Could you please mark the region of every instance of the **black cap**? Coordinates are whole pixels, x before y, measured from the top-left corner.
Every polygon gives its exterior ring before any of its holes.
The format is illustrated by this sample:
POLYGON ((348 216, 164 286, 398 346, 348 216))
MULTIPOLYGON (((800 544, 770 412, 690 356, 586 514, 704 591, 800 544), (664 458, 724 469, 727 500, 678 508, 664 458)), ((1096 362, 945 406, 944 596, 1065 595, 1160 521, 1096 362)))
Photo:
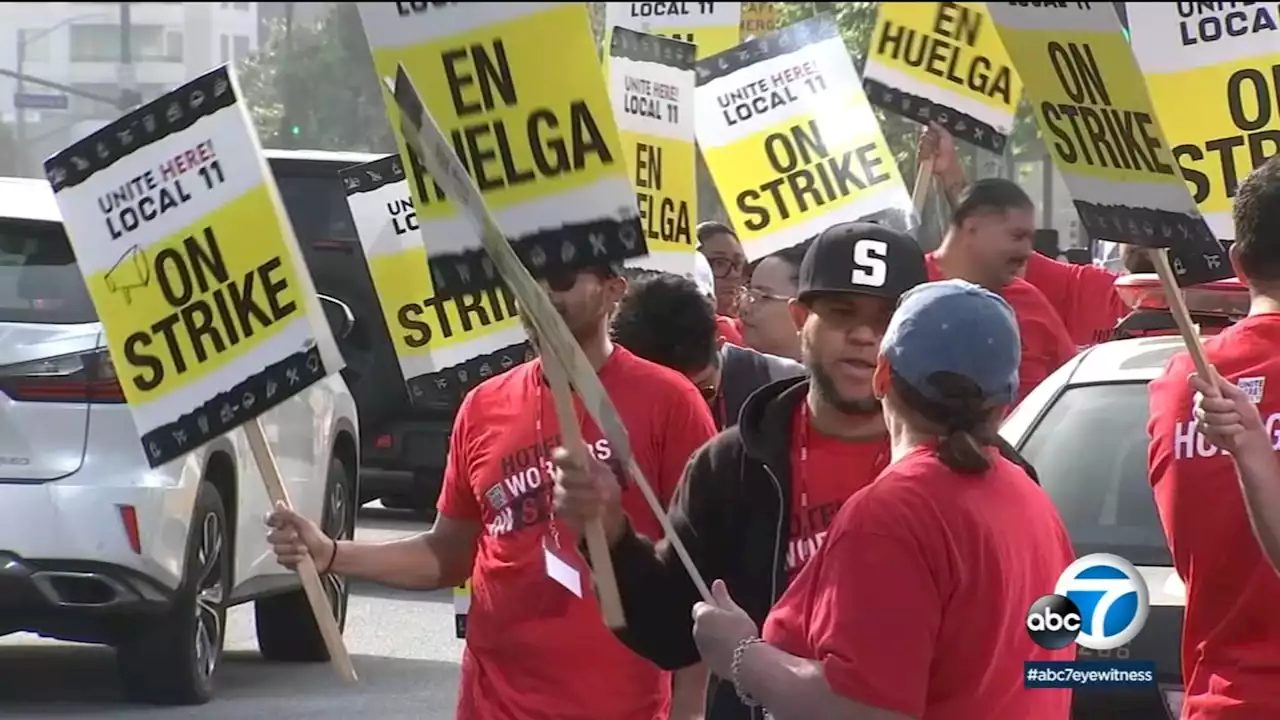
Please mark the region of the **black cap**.
POLYGON ((805 301, 816 293, 852 293, 867 294, 896 300, 909 289, 928 281, 924 252, 916 241, 909 235, 885 226, 863 222, 848 222, 831 226, 816 237, 803 258, 799 272, 798 299, 805 301))

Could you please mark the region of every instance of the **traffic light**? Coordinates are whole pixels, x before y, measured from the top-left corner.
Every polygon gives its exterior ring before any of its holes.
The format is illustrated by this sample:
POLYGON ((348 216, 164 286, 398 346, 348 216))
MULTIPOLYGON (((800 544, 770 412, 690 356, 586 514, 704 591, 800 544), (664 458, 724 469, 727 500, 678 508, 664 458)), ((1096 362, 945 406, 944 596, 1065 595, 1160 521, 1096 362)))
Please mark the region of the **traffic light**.
POLYGON ((300 125, 296 124, 292 124, 289 128, 289 132, 292 137, 296 138, 300 137, 301 133, 301 129, 300 125))

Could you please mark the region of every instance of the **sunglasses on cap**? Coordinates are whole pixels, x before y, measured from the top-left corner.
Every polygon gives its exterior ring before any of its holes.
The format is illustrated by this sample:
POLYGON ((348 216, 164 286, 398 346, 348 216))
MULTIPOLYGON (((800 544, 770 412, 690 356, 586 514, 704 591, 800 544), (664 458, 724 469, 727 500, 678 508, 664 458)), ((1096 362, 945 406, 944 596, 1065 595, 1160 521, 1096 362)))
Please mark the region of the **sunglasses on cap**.
POLYGON ((568 292, 576 286, 579 273, 592 273, 602 280, 608 280, 620 276, 619 271, 610 265, 584 268, 579 270, 560 269, 547 272, 542 278, 552 292, 568 292))

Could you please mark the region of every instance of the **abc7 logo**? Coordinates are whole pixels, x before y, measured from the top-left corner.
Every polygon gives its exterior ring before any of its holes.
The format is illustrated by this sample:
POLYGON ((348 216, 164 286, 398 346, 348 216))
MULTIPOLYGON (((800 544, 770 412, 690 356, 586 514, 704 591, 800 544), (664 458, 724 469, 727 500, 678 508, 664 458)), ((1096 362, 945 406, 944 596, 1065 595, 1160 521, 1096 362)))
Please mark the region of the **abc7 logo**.
POLYGON ((1122 558, 1107 554, 1093 554, 1077 560, 1061 574, 1054 593, 1040 597, 1028 610, 1026 625, 1030 638, 1041 647, 1054 650, 1066 648, 1074 642, 1086 650, 1101 651, 1116 650, 1130 642, 1144 626, 1149 609, 1147 588, 1136 568, 1122 558), (1074 596, 1087 604, 1083 613, 1074 596))

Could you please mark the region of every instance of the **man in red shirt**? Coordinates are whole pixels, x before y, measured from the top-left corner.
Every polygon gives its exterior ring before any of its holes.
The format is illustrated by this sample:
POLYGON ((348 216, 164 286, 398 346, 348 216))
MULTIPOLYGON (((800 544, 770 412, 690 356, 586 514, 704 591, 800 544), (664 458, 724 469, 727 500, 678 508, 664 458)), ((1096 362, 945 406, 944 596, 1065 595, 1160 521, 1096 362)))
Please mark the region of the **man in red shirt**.
MULTIPOLYGON (((1058 313, 1075 345, 1084 347, 1108 340, 1117 323, 1130 312, 1114 288, 1114 280, 1118 273, 1091 265, 1072 265, 1031 252, 1026 255, 1025 265, 1019 270, 1021 277, 1042 293, 1052 308, 1058 313)), ((963 194, 968 185, 953 139, 945 129, 932 123, 921 136, 918 146, 919 157, 933 159, 933 171, 953 209, 960 207, 963 194)), ((1154 272, 1145 261, 1143 253, 1122 251, 1121 257, 1130 272, 1154 272)), ((1034 234, 1034 217, 1030 217, 1028 226, 1034 234)))
POLYGON ((994 293, 961 280, 925 283, 904 295, 884 336, 874 379, 875 395, 883 399, 894 463, 840 508, 825 543, 770 612, 761 636, 753 619, 730 598, 724 582, 715 581, 715 604, 701 603, 694 609, 695 636, 702 656, 714 673, 731 681, 742 699, 762 705, 778 718, 847 718, 851 720, 905 720, 917 718, 1067 720, 1071 691, 1024 688, 1026 660, 1073 660, 1075 649, 1047 650, 1034 643, 1025 630, 1027 611, 1074 559, 1070 541, 1052 501, 992 446, 1003 412, 1016 396, 1021 349, 1012 309, 994 293))
MULTIPOLYGON (((889 440, 879 402, 872 393, 872 375, 882 335, 900 295, 926 279, 923 252, 912 237, 889 228, 868 223, 841 223, 827 229, 812 242, 800 265, 797 298, 790 303, 790 313, 801 334, 804 360, 811 377, 781 380, 761 388, 747 400, 736 427, 728 428, 694 455, 667 515, 704 577, 725 579, 755 620, 761 623, 778 597, 823 544, 830 524, 844 501, 873 480, 889 461, 889 440)), ((557 513, 575 525, 603 513, 628 626, 619 636, 636 652, 671 670, 685 668, 700 662, 691 633, 690 610, 699 596, 670 543, 646 532, 616 499, 617 490, 602 467, 594 475, 568 465, 557 483, 557 513)), ((723 677, 713 678, 705 720, 755 720, 723 677)))
MULTIPOLYGON (((457 586, 470 577, 472 588, 456 718, 463 720, 667 720, 671 676, 626 649, 603 624, 584 559, 576 552, 578 534, 552 519, 550 450, 562 444, 554 402, 537 359, 486 381, 469 392, 456 416, 436 522, 430 532, 390 543, 330 542, 312 522, 286 509, 273 512, 271 541, 282 563, 292 567, 304 553, 310 553, 319 568, 380 583, 425 590, 457 586), (547 577, 551 556, 578 572, 576 588, 547 577)), ((612 269, 604 268, 545 280, 552 301, 599 374, 624 423, 638 463, 664 504, 669 500, 691 454, 716 433, 712 416, 696 388, 679 373, 641 359, 609 340, 607 325, 627 282, 612 269)), ((579 405, 578 414, 590 455, 608 466, 622 488, 622 504, 643 532, 660 534, 660 526, 634 485, 622 475, 620 459, 579 405)))
POLYGON ((1034 207, 1029 197, 1014 183, 1001 179, 984 179, 963 188, 953 212, 950 228, 939 249, 927 256, 930 280, 962 279, 999 293, 1013 308, 1017 318, 1022 346, 1019 400, 1075 354, 1077 349, 1058 314, 1042 293, 1029 283, 1017 276, 1033 253, 1034 207))
MULTIPOLYGON (((1254 534, 1242 495, 1233 458, 1197 435, 1192 389, 1187 383, 1194 366, 1186 352, 1172 357, 1163 375, 1149 385, 1149 478, 1176 568, 1188 591, 1183 630, 1184 720, 1269 720, 1280 716, 1280 575, 1269 565, 1254 534)), ((1251 305, 1248 317, 1202 342, 1208 360, 1222 378, 1240 387, 1257 407, 1273 443, 1280 420, 1280 290, 1280 159, 1273 158, 1249 175, 1240 186, 1234 201, 1235 240, 1229 253, 1238 277, 1250 288, 1251 305)))

